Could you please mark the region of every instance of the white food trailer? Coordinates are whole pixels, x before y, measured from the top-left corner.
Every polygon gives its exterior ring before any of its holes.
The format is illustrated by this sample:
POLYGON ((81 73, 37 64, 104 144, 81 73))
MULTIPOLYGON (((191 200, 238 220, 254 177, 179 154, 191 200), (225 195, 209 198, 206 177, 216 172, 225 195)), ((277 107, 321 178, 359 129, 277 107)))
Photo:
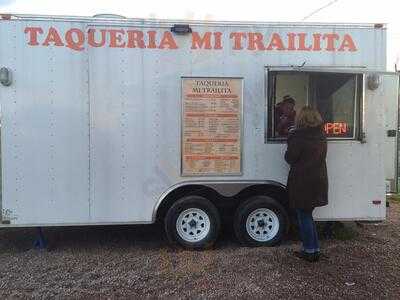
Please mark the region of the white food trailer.
POLYGON ((295 100, 294 112, 306 104, 316 107, 323 116, 328 137, 329 205, 315 210, 317 220, 384 220, 386 215, 385 187, 393 192, 397 187, 397 127, 398 75, 386 72, 386 27, 381 24, 258 23, 149 20, 107 16, 85 17, 16 15, 2 14, 0 20, 1 192, 1 227, 136 224, 164 222, 168 239, 189 248, 203 248, 211 246, 217 238, 223 220, 231 220, 238 240, 247 245, 276 245, 288 229, 289 214, 285 187, 288 169, 283 157, 286 148, 285 133, 279 129, 279 107, 287 94, 295 100))

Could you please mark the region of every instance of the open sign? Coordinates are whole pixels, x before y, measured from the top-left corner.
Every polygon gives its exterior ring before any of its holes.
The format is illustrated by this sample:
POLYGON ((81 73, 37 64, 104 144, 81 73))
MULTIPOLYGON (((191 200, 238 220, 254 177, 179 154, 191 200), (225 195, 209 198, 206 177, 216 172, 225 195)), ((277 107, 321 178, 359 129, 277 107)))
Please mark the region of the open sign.
POLYGON ((332 136, 340 136, 347 135, 349 132, 349 127, 347 123, 345 122, 327 122, 329 123, 325 123, 324 128, 326 134, 332 136))

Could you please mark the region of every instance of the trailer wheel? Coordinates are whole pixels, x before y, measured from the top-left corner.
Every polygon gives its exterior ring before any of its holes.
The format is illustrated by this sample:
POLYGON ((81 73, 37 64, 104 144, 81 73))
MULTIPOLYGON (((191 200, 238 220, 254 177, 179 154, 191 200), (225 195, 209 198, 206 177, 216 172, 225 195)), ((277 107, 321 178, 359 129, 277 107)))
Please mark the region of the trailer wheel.
POLYGON ((239 242, 244 245, 251 246, 273 246, 279 243, 282 239, 288 228, 288 217, 284 208, 275 200, 267 196, 254 196, 242 203, 236 210, 234 221, 234 232, 239 242))
POLYGON ((206 198, 199 196, 187 196, 174 203, 168 211, 165 220, 165 228, 168 239, 172 245, 177 245, 177 244, 189 249, 206 249, 211 247, 217 239, 220 228, 220 217, 217 208, 206 198))

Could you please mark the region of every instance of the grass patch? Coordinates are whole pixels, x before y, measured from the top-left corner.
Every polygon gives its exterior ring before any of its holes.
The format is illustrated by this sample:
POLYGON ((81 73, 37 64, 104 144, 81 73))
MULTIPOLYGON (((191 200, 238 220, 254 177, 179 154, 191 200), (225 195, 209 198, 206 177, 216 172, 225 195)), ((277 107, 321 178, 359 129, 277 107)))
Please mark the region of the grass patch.
POLYGON ((354 239, 357 235, 357 233, 354 228, 352 228, 349 224, 341 223, 343 222, 334 221, 336 222, 322 222, 318 224, 318 231, 321 238, 330 239, 334 239, 343 241, 350 240, 354 239), (330 226, 331 230, 329 231, 327 227, 330 223, 330 226))
POLYGON ((393 201, 399 203, 400 203, 400 194, 395 194, 397 195, 391 195, 387 197, 387 200, 393 201))
MULTIPOLYGON (((318 234, 320 239, 332 239, 344 241, 353 239, 357 237, 357 232, 354 227, 344 223, 340 222, 329 222, 331 227, 331 231, 328 230, 327 225, 328 222, 317 222, 317 228, 318 234)), ((296 224, 292 224, 289 231, 289 239, 294 240, 299 240, 299 235, 298 228, 296 224)))
POLYGON ((335 223, 333 230, 333 235, 335 239, 343 241, 350 240, 354 239, 357 235, 357 232, 351 227, 339 222, 334 222, 342 225, 336 225, 335 223))

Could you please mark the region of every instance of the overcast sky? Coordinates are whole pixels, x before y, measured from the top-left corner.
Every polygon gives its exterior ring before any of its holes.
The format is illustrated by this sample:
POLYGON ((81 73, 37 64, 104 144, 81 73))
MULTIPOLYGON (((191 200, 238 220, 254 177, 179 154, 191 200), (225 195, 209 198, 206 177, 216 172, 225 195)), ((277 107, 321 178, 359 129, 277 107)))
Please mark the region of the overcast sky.
POLYGON ((306 19, 310 22, 342 22, 346 23, 354 22, 388 23, 388 69, 393 71, 396 61, 400 68, 400 5, 398 0, 381 0, 377 1, 357 0, 305 0, 301 1, 291 0, 268 1, 254 0, 239 1, 225 0, 180 0, 147 0, 143 1, 101 0, 70 0, 66 1, 46 0, 0 0, 0 11, 12 13, 47 14, 89 16, 100 13, 111 13, 123 15, 127 17, 144 18, 152 17, 165 19, 174 18, 172 19, 225 20, 258 21, 300 21, 304 18, 320 8, 328 6, 306 19))

